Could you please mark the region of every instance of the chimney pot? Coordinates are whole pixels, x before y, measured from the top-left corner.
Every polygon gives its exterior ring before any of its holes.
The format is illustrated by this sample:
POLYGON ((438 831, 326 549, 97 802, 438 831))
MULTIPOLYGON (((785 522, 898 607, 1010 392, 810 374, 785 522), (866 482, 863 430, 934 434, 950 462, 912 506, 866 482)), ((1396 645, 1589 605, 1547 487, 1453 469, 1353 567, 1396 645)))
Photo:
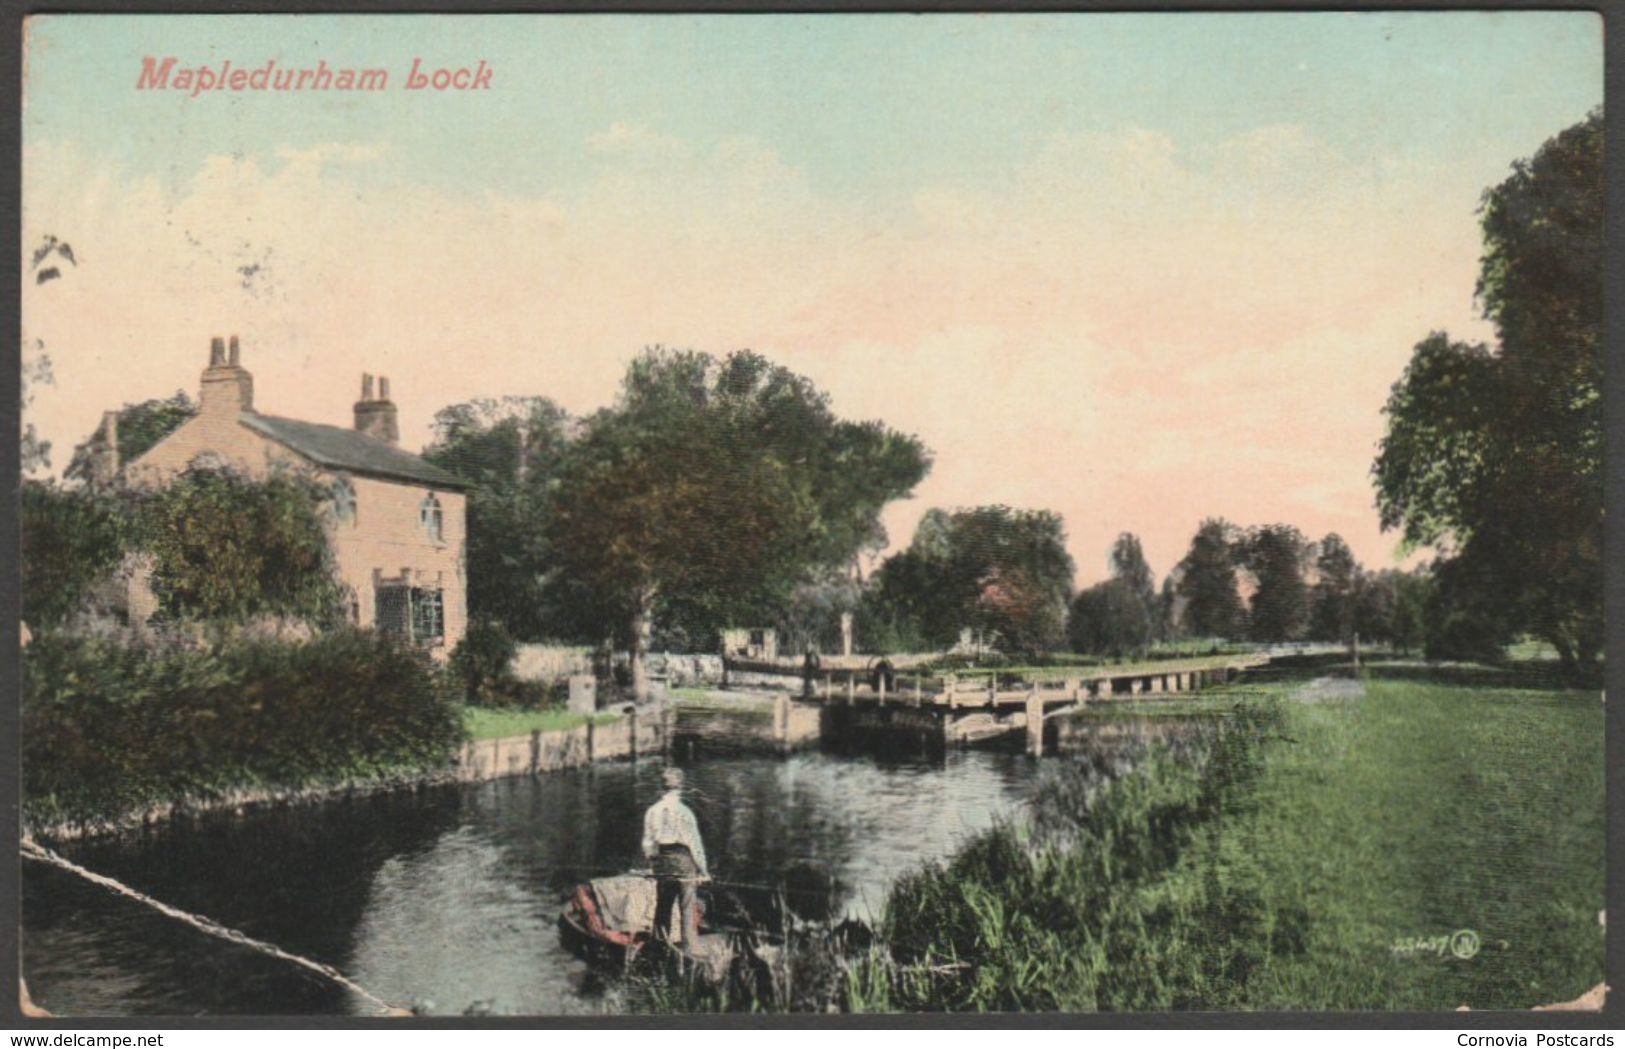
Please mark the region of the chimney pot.
POLYGON ((364 373, 361 399, 354 406, 355 430, 393 445, 398 443, 399 436, 396 406, 389 402, 388 378, 379 377, 379 396, 374 398, 373 375, 364 373))
POLYGON ((253 409, 252 377, 240 367, 240 350, 237 336, 230 339, 230 356, 228 364, 226 339, 216 336, 211 339, 211 351, 209 367, 203 373, 200 394, 200 412, 211 415, 217 412, 234 414, 253 409))

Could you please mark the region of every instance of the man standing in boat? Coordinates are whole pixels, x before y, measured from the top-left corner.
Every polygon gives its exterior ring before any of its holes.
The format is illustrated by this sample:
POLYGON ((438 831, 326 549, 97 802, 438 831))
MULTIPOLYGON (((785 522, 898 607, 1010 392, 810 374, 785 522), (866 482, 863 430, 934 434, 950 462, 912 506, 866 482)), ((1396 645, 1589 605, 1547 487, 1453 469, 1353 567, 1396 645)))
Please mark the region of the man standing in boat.
POLYGON ((682 943, 691 952, 697 943, 696 887, 699 880, 709 880, 704 849, 695 815, 681 800, 684 773, 674 766, 664 769, 663 780, 666 792, 646 811, 642 844, 643 855, 651 862, 657 883, 654 935, 659 939, 670 939, 670 910, 675 903, 680 907, 682 943))

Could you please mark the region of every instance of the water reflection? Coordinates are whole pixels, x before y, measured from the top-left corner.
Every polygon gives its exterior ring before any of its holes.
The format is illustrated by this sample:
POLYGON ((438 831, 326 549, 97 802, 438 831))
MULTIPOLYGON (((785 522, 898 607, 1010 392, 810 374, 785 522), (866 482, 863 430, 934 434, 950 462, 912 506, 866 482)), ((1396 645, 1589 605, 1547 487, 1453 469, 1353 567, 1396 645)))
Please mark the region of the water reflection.
MULTIPOLYGON (((153 895, 342 970, 385 999, 447 1015, 470 1010, 527 1014, 615 1010, 620 1002, 591 988, 583 966, 559 946, 553 922, 564 895, 581 879, 640 866, 641 813, 660 793, 658 764, 643 762, 351 801, 236 819, 216 819, 69 848, 69 857, 153 895)), ((872 918, 898 873, 951 852, 957 843, 1021 804, 1032 787, 1032 764, 1017 754, 955 753, 936 763, 805 754, 786 758, 708 758, 689 766, 691 797, 719 883, 833 890, 832 912, 872 918)), ((64 874, 30 864, 24 870, 24 954, 31 989, 42 1005, 65 1014, 364 1013, 366 1005, 299 968, 214 939, 64 874)))

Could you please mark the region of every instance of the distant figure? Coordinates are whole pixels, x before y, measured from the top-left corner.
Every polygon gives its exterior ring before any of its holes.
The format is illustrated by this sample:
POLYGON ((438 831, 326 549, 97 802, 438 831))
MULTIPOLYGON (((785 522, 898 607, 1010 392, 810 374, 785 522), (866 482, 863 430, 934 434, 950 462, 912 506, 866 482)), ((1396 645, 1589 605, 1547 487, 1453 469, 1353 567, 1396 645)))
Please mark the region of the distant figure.
POLYGON ((696 887, 699 880, 709 880, 704 848, 694 813, 680 800, 684 774, 677 767, 667 767, 662 774, 666 792, 646 811, 642 844, 643 855, 651 862, 657 882, 654 934, 657 939, 670 941, 670 909, 679 904, 683 945, 692 952, 698 941, 696 906, 696 887))

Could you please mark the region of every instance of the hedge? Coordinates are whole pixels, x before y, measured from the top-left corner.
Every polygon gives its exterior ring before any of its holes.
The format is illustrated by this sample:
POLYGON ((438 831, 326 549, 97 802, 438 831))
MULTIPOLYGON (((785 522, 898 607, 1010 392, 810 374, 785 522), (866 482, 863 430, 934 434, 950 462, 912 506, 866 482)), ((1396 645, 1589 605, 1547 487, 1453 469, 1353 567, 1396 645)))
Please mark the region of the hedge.
POLYGON ((21 727, 24 819, 30 826, 119 820, 155 806, 206 802, 242 790, 292 791, 416 776, 446 767, 463 735, 461 713, 427 656, 370 631, 343 630, 298 643, 245 639, 211 650, 166 650, 56 633, 39 637, 23 652, 21 727))

